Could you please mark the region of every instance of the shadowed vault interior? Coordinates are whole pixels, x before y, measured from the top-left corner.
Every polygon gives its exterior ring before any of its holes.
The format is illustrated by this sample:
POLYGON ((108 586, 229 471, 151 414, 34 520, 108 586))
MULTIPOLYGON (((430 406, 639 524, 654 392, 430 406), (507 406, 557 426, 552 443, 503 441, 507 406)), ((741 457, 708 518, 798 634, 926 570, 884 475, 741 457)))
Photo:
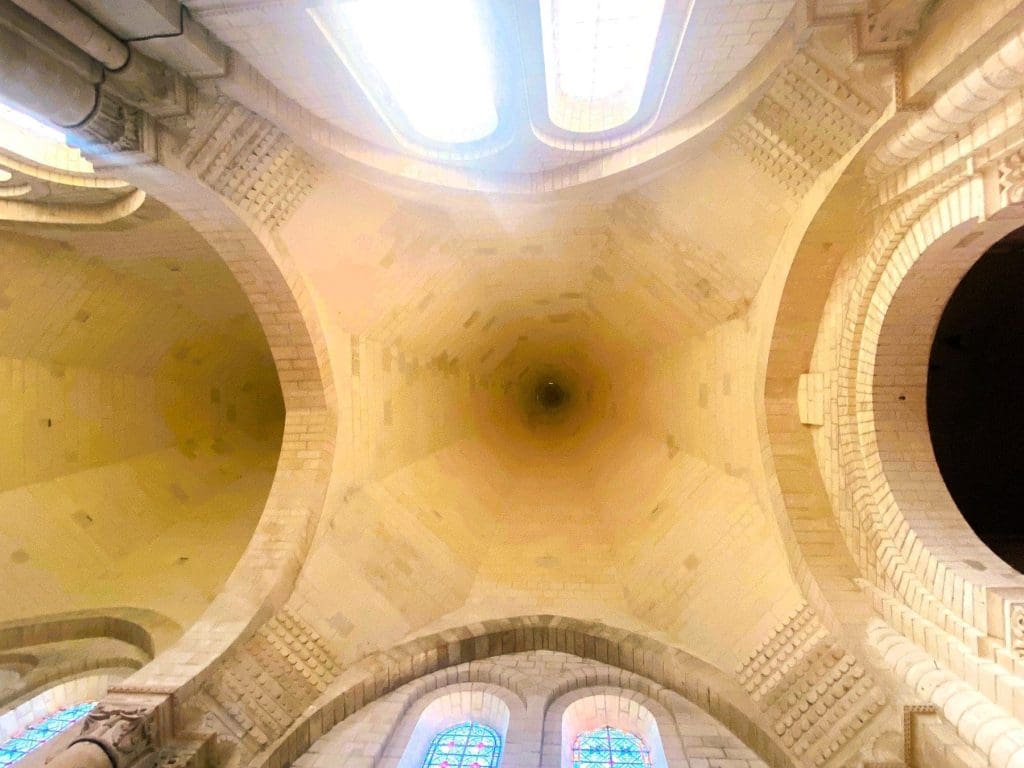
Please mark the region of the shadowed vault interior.
POLYGON ((5 436, 0 448, 0 512, 5 596, 0 606, 0 621, 112 605, 142 606, 159 611, 183 627, 195 620, 221 586, 252 533, 270 487, 281 440, 283 406, 275 368, 262 331, 246 299, 222 261, 183 220, 153 200, 115 225, 90 227, 6 225, 2 236, 0 344, 0 387, 5 436))

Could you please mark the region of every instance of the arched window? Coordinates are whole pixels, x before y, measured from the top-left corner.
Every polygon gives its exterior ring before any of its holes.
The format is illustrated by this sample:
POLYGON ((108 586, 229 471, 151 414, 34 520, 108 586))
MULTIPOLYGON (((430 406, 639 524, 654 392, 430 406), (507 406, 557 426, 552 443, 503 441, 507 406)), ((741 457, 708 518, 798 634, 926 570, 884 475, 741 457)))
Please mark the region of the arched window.
POLYGON ((431 742, 423 768, 497 768, 500 759, 501 747, 501 740, 496 731, 489 727, 476 722, 468 721, 451 727, 438 733, 431 742))
POLYGON ((573 768, 603 768, 607 766, 622 766, 632 768, 650 768, 652 764, 650 750, 642 738, 634 734, 607 726, 599 729, 581 733, 576 739, 573 745, 573 768))
POLYGON ((62 709, 31 725, 0 744, 0 768, 7 768, 60 734, 84 717, 96 706, 96 702, 87 702, 62 709))

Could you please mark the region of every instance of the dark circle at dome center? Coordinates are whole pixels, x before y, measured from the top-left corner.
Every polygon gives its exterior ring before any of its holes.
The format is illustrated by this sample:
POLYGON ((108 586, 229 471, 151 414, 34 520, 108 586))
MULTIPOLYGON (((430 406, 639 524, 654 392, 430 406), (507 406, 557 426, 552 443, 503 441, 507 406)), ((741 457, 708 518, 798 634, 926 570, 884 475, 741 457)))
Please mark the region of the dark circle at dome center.
POLYGON ((568 398, 568 395, 564 388, 556 381, 552 380, 545 380, 538 385, 536 392, 536 397, 541 406, 550 410, 554 410, 562 406, 568 398))

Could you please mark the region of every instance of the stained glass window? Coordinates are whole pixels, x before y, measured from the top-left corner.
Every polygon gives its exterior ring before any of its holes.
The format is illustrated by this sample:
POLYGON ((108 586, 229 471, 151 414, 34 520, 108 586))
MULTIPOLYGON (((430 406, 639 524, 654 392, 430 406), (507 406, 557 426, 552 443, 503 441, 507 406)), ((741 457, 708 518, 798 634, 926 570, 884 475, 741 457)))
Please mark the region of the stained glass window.
POLYGON ((501 739, 493 729, 479 723, 471 722, 464 722, 440 732, 431 742, 423 768, 497 768, 500 759, 501 739))
POLYGON ((95 701, 81 704, 65 708, 33 724, 17 735, 0 744, 0 768, 7 768, 64 731, 83 718, 97 705, 95 701))
POLYGON ((573 745, 573 768, 605 768, 609 766, 621 766, 633 768, 648 768, 652 765, 650 751, 643 739, 634 734, 610 727, 606 727, 580 734, 573 745))

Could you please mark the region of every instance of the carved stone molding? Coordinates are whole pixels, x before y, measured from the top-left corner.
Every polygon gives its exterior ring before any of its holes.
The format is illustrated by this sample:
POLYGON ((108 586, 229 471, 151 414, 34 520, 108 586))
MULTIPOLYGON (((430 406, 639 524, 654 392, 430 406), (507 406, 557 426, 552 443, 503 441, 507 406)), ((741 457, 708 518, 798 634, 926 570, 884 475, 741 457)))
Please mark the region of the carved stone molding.
POLYGON ((200 692, 185 703, 185 707, 198 715, 196 730, 215 733, 225 742, 236 746, 241 764, 247 764, 256 754, 270 746, 328 686, 341 672, 340 665, 320 636, 297 614, 286 608, 273 617, 217 667, 200 692))
POLYGON ((806 49, 796 54, 791 62, 780 71, 761 100, 744 120, 730 133, 730 137, 751 161, 796 195, 803 195, 820 175, 829 169, 857 144, 877 117, 878 108, 858 92, 848 74, 838 71, 819 54, 806 49))
POLYGON ((262 224, 274 229, 284 223, 311 191, 320 174, 315 161, 287 135, 270 122, 232 101, 223 97, 204 107, 196 116, 195 127, 179 152, 181 159, 202 181, 262 224))
POLYGON ((70 130, 71 142, 94 156, 98 156, 98 165, 116 165, 153 161, 156 156, 156 136, 152 118, 139 109, 128 105, 105 93, 101 90, 93 113, 82 125, 70 130))
POLYGON ((156 708, 147 705, 123 706, 102 702, 85 717, 80 735, 73 743, 84 742, 94 743, 105 751, 115 768, 127 768, 154 754, 157 746, 156 708))
POLYGON ((908 705, 903 708, 904 732, 904 761, 906 768, 926 768, 922 766, 916 766, 914 758, 914 748, 915 734, 918 718, 922 716, 928 716, 937 714, 936 706, 931 705, 908 705))
POLYGON ((738 670, 739 681, 772 723, 782 742, 800 765, 824 766, 844 747, 856 739, 858 735, 886 706, 885 696, 867 671, 831 637, 809 606, 805 605, 773 632, 738 670))
POLYGON ((885 53, 899 50, 909 44, 919 29, 924 12, 930 4, 930 0, 872 0, 866 13, 860 16, 859 30, 861 51, 867 53, 885 53))
POLYGON ((1019 204, 1024 202, 1024 149, 1005 156, 998 165, 998 179, 1000 203, 1001 207, 1019 204))

